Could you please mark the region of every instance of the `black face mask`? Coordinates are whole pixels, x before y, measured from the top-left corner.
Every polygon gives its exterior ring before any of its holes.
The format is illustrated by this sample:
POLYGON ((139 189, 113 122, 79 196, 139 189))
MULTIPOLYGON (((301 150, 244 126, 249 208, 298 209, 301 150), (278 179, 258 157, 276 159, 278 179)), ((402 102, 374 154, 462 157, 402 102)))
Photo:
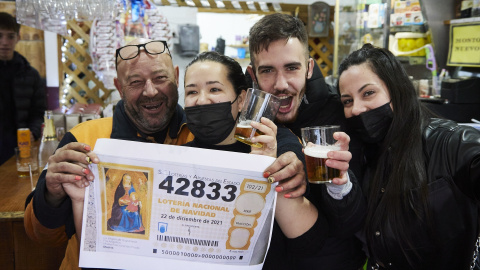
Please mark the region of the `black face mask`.
POLYGON ((346 124, 348 129, 356 135, 360 136, 361 140, 367 143, 377 143, 383 140, 387 133, 393 119, 393 112, 390 106, 390 102, 386 104, 374 109, 346 119, 346 124))
POLYGON ((189 129, 195 137, 195 139, 203 143, 212 145, 220 143, 227 138, 235 126, 236 122, 231 112, 231 102, 221 102, 223 103, 218 103, 188 107, 185 108, 187 123, 189 129))

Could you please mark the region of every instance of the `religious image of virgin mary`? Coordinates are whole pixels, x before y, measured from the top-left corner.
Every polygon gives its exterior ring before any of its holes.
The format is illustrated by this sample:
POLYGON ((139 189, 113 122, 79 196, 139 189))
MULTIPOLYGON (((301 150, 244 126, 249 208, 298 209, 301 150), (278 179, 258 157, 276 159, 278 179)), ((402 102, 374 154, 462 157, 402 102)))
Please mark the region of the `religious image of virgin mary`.
POLYGON ((120 183, 115 191, 114 197, 114 201, 112 207, 111 218, 107 221, 108 229, 116 231, 145 234, 145 229, 142 222, 142 217, 140 214, 141 207, 141 203, 136 202, 136 198, 132 198, 132 193, 134 193, 135 189, 132 182, 131 176, 128 174, 124 174, 120 183), (137 207, 128 206, 135 202, 137 207))

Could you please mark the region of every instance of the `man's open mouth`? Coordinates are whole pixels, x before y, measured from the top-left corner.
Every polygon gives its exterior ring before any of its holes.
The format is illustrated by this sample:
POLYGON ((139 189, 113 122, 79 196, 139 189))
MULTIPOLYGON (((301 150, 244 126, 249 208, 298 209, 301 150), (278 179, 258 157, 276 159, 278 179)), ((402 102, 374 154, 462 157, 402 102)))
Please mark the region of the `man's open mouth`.
POLYGON ((293 98, 292 96, 281 96, 279 97, 280 101, 280 105, 279 112, 282 113, 286 113, 290 111, 293 98))
POLYGON ((152 104, 142 105, 142 107, 148 110, 155 110, 159 109, 162 105, 164 103, 154 103, 156 104, 152 104))

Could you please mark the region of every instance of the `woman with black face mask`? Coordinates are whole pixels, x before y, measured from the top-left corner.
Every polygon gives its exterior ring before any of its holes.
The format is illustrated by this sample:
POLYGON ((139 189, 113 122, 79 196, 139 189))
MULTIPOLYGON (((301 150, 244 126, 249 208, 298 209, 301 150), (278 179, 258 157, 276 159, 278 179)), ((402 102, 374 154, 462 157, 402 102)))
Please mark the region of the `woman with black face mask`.
POLYGON ((364 193, 367 197, 368 207, 364 235, 365 249, 368 253, 369 269, 470 269, 478 250, 476 242, 479 235, 480 171, 480 132, 474 128, 458 125, 454 122, 437 118, 423 106, 418 99, 414 88, 401 64, 389 51, 366 44, 359 50, 352 53, 340 64, 338 89, 351 135, 358 135, 365 143, 365 156, 367 171, 364 180, 364 193))
MULTIPOLYGON (((252 147, 236 140, 234 136, 237 118, 242 108, 245 98, 247 86, 242 68, 235 60, 215 52, 206 52, 198 55, 186 68, 185 75, 185 109, 188 127, 196 138, 185 146, 219 150, 265 155, 276 157, 287 151, 294 151, 300 159, 305 159, 299 139, 289 130, 285 128, 278 127, 271 121, 265 118, 261 118, 261 123, 251 123, 252 127, 256 128, 265 134, 254 138, 254 142, 260 142, 265 146, 261 148, 252 147)), ((270 262, 280 262, 284 265, 283 269, 294 269, 296 265, 290 265, 294 258, 305 255, 307 251, 315 252, 321 248, 328 233, 328 224, 324 215, 315 208, 307 199, 302 196, 295 198, 291 196, 278 185, 276 189, 278 193, 275 214, 275 224, 273 229, 271 243, 263 269, 270 269, 270 262)), ((298 167, 299 172, 303 173, 303 167, 298 167)))

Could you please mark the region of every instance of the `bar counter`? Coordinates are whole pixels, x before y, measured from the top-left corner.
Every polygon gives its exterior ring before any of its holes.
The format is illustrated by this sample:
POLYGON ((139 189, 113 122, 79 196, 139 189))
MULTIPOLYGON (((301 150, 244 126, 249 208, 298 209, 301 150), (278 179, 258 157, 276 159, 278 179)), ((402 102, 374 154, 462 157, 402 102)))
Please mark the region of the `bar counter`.
MULTIPOLYGON (((0 217, 3 221, 6 219, 22 219, 24 211, 24 203, 27 196, 31 191, 30 177, 18 177, 16 169, 15 157, 13 157, 0 166, 0 217)), ((38 178, 38 173, 33 176, 38 178)))
MULTIPOLYGON (((30 177, 17 177, 15 157, 13 157, 0 166, 0 265, 0 269, 10 270, 31 269, 58 269, 60 265, 64 255, 66 245, 61 247, 49 247, 40 245, 32 241, 26 234, 23 222, 24 216, 24 208, 26 198, 31 191, 30 177)), ((39 174, 33 176, 35 184, 39 174)))

